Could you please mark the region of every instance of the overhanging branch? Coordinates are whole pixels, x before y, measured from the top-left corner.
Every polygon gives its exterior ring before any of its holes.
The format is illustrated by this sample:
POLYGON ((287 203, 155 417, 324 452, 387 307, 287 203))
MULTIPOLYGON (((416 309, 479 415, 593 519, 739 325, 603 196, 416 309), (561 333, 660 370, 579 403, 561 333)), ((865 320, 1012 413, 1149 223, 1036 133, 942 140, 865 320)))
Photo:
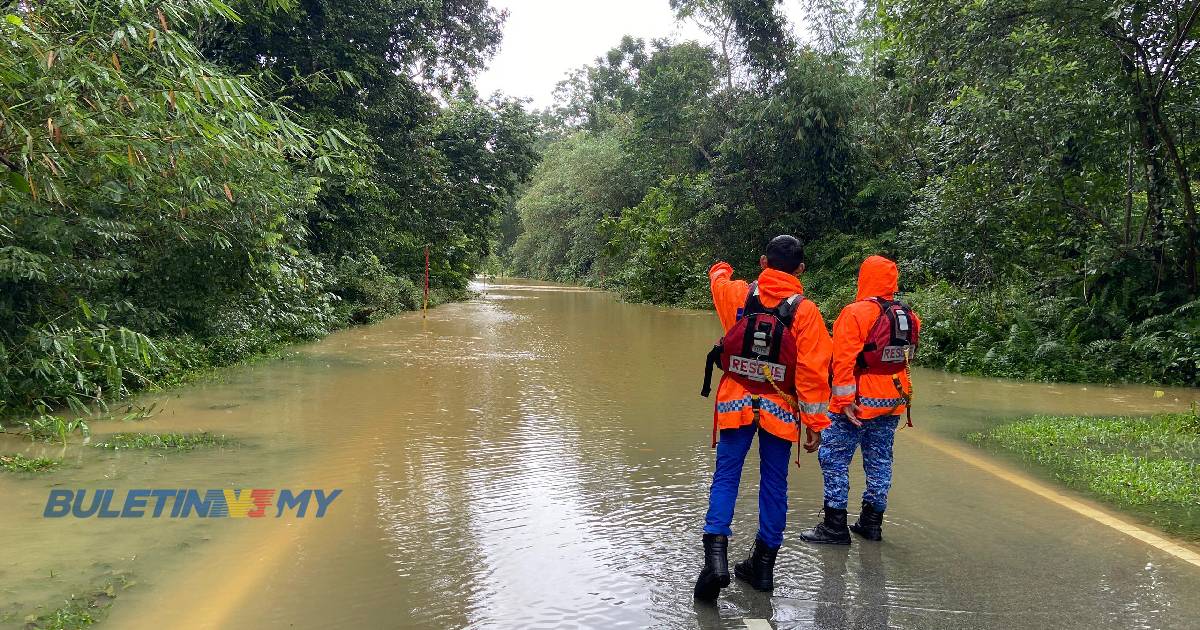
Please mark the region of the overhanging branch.
POLYGON ((1163 71, 1154 95, 1155 100, 1160 99, 1164 90, 1177 63, 1193 50, 1190 49, 1181 54, 1180 49, 1200 14, 1200 0, 1193 7, 1184 25, 1176 35, 1173 41, 1168 48, 1168 53, 1164 61, 1163 71))

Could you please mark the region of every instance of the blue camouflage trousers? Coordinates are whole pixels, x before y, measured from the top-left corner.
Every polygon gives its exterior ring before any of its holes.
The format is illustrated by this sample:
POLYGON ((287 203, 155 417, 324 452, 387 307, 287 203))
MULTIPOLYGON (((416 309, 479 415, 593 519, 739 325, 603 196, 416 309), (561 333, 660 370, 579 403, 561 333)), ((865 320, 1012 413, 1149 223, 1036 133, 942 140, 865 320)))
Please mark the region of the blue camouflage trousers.
POLYGON ((863 465, 866 476, 866 486, 862 499, 881 512, 887 508, 887 497, 892 481, 894 437, 900 420, 899 416, 885 416, 863 421, 863 427, 856 427, 842 414, 829 413, 832 425, 822 432, 822 440, 818 455, 824 479, 824 501, 829 508, 847 509, 849 496, 849 467, 857 448, 861 445, 863 454, 863 465))

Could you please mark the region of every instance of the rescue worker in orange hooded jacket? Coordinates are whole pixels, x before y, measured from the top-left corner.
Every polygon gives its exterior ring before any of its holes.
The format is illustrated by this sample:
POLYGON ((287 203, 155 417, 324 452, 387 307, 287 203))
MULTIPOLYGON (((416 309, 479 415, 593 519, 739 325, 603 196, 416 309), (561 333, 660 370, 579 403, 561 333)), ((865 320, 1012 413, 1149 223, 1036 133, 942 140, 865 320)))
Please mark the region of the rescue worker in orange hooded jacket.
POLYGON ((735 574, 760 591, 773 589, 773 565, 783 538, 787 506, 787 478, 792 443, 800 441, 800 425, 805 425, 805 450, 813 453, 820 443, 820 431, 830 424, 826 413, 829 396, 829 366, 832 344, 820 311, 811 301, 803 298, 804 289, 798 277, 805 269, 802 244, 794 237, 784 235, 772 240, 760 260, 761 272, 755 284, 732 279, 733 268, 721 261, 708 270, 715 309, 726 333, 735 326, 753 300, 755 308, 780 309, 786 300, 794 311, 790 330, 795 341, 794 392, 753 394, 728 373, 722 377, 717 392, 714 427, 717 456, 704 532, 705 565, 695 585, 695 597, 712 602, 730 581, 727 559, 728 537, 744 461, 754 436, 758 434, 760 458, 759 528, 751 555, 735 567, 735 574))
MULTIPOLYGON (((856 301, 845 307, 835 322, 833 332, 832 396, 829 408, 830 426, 824 433, 818 457, 824 477, 824 521, 800 534, 801 539, 809 542, 829 544, 850 544, 850 530, 869 540, 881 540, 882 519, 891 485, 894 436, 911 396, 912 386, 906 369, 891 375, 860 373, 860 361, 869 333, 881 316, 881 305, 894 302, 898 286, 898 269, 894 262, 881 256, 871 256, 865 260, 860 269, 856 301), (847 529, 847 517, 849 486, 849 467, 855 451, 861 445, 866 483, 859 521, 847 529)), ((915 328, 919 330, 920 320, 912 313, 915 328)))

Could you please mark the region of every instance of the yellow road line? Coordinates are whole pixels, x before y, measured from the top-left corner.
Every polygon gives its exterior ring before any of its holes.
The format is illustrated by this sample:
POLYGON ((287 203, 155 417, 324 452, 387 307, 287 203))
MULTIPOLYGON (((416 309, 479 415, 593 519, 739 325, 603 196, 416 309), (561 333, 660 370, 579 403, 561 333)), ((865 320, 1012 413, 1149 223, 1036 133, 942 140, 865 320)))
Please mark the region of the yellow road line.
POLYGON ((261 595, 262 585, 297 549, 312 518, 283 523, 246 523, 263 529, 259 536, 240 531, 233 540, 221 541, 219 549, 203 549, 201 557, 193 560, 188 570, 159 588, 154 601, 149 601, 137 612, 119 610, 122 627, 154 629, 175 627, 199 630, 231 627, 239 613, 246 610, 247 600, 261 595), (215 557, 219 563, 215 568, 203 569, 202 565, 211 564, 215 557), (173 603, 169 606, 161 606, 163 601, 173 603))
MULTIPOLYGON (((155 589, 155 598, 139 606, 140 610, 117 608, 110 618, 120 621, 119 626, 131 630, 155 630, 172 627, 202 630, 237 627, 237 616, 256 604, 253 600, 262 594, 262 586, 272 575, 276 575, 287 560, 294 557, 303 540, 310 536, 315 518, 275 519, 269 516, 258 522, 237 522, 221 523, 232 528, 244 525, 242 531, 223 533, 225 538, 201 549, 186 567, 180 567, 164 578, 164 584, 155 589), (170 606, 159 605, 164 601, 174 603, 170 606)), ((360 455, 347 445, 332 455, 322 463, 345 463, 360 455)), ((318 521, 328 527, 337 521, 318 521)), ((316 481, 311 473, 304 478, 316 481)), ((347 440, 346 445, 355 444, 356 440, 347 440)), ((319 482, 311 487, 323 487, 319 482)))
POLYGON ((1174 541, 1124 520, 1108 512, 1066 495, 1027 476, 995 464, 964 448, 926 434, 914 432, 911 436, 919 442, 978 468, 1030 492, 1156 548, 1194 566, 1200 567, 1200 553, 1185 544, 1174 541))

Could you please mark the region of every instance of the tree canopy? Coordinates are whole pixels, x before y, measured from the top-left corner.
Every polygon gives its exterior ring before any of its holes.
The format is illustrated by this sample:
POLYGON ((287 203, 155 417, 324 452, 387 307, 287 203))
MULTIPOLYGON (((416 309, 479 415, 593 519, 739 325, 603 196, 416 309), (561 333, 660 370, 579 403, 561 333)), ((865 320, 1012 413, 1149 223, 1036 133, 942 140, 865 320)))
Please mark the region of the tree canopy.
POLYGON ((482 0, 335 2, 308 0, 177 0, 86 3, 76 0, 48 0, 34 3, 6 3, 0 23, 0 379, 0 414, 44 412, 66 403, 81 409, 208 365, 232 362, 290 341, 317 337, 335 328, 418 306, 425 247, 430 247, 440 299, 458 294, 489 253, 496 223, 536 161, 537 122, 517 100, 479 97, 470 80, 496 50, 505 15, 482 0))
POLYGON ((702 25, 707 43, 625 40, 560 86, 553 127, 558 135, 518 205, 525 231, 509 254, 517 273, 602 284, 642 301, 707 305, 707 264, 722 257, 749 275, 763 243, 776 233, 794 233, 808 244, 811 271, 805 282, 830 317, 853 296, 854 272, 865 254, 882 253, 899 259, 908 296, 930 323, 923 360, 963 371, 1051 379, 1200 383, 1200 314, 1193 176, 1197 151, 1198 1, 999 2, 880 0, 849 5, 821 0, 806 3, 814 41, 800 42, 772 0, 671 0, 678 16, 702 25), (547 220, 567 231, 555 236, 547 220))

